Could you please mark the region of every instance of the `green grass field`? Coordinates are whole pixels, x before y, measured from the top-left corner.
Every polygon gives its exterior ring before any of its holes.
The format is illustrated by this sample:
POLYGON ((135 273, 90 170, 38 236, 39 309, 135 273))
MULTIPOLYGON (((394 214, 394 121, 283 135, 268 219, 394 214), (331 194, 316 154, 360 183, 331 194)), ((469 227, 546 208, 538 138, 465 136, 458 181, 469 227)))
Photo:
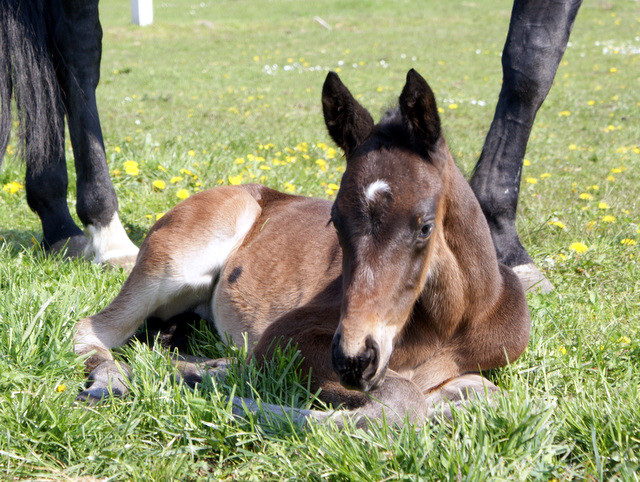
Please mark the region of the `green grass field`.
MULTIPOLYGON (((361 431, 315 426, 304 432, 288 424, 268 425, 233 418, 224 400, 231 392, 285 405, 308 406, 313 398, 295 371, 295 357, 286 353, 268 374, 243 363, 225 383, 191 390, 174 382, 167 352, 136 344, 120 350, 135 372, 130 395, 90 409, 73 403, 84 382, 81 362, 72 353, 71 333, 75 321, 104 307, 117 293, 126 276, 122 271, 44 256, 39 249, 40 225, 26 205, 23 164, 15 157, 15 138, 0 175, 0 479, 64 479, 82 477, 118 479, 330 479, 334 480, 425 479, 605 479, 638 480, 640 471, 640 271, 638 267, 640 232, 640 4, 630 0, 585 0, 551 92, 538 115, 526 155, 518 225, 523 243, 557 289, 549 295, 528 295, 533 332, 527 352, 510 366, 487 375, 505 391, 495 407, 477 406, 456 413, 452 423, 361 431)), ((139 244, 153 221, 183 197, 220 184, 255 182, 299 194, 332 198, 344 168, 342 154, 332 145, 321 118, 320 92, 327 70, 335 70, 375 117, 394 104, 409 68, 415 67, 434 88, 449 143, 460 168, 468 174, 477 159, 493 114, 501 79, 500 56, 512 7, 507 0, 475 2, 345 1, 155 1, 155 24, 142 29, 129 25, 129 1, 103 0, 100 7, 104 32, 102 71, 98 100, 110 169, 120 203, 120 215, 134 241, 139 244), (325 30, 313 17, 318 15, 333 28, 325 30)), ((204 326, 192 343, 194 354, 244 356, 224 347, 204 326)), ((70 206, 74 206, 75 174, 71 174, 70 206)))

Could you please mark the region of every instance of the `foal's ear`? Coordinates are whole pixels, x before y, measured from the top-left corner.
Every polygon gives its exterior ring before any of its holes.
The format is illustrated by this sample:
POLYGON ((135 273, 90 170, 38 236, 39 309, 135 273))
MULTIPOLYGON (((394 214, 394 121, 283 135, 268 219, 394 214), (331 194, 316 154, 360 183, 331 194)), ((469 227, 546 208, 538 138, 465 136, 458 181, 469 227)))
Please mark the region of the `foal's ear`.
POLYGON ((414 136, 415 141, 428 152, 429 150, 433 149, 440 136, 441 131, 440 120, 435 99, 433 92, 423 77, 412 68, 407 74, 406 83, 400 96, 399 101, 400 110, 405 124, 409 126, 414 136))
POLYGON ((373 119, 369 112, 357 102, 335 72, 329 72, 324 83, 322 93, 322 103, 325 122, 329 133, 337 145, 343 149, 347 155, 350 153, 368 137, 374 125, 373 119))

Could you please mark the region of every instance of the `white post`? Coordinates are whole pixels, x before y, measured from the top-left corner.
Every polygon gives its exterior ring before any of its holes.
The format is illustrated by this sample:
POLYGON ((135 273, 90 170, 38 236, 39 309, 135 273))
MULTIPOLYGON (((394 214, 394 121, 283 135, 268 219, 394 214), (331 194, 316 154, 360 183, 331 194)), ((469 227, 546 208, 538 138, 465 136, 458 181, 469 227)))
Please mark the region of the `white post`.
POLYGON ((140 26, 144 26, 152 24, 153 20, 153 0, 131 0, 131 9, 132 23, 140 26))

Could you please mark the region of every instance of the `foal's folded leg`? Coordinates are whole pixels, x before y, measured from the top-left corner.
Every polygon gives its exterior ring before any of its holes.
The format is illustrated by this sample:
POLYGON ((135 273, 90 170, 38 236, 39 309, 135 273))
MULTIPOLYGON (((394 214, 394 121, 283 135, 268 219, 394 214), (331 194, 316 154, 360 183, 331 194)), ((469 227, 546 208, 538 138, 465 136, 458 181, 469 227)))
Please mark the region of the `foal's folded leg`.
POLYGON ((476 373, 468 373, 455 378, 430 391, 425 394, 425 399, 427 410, 427 416, 430 420, 441 416, 447 419, 452 419, 452 407, 461 407, 473 402, 486 399, 491 402, 493 394, 500 389, 487 379, 476 373))
POLYGON ((84 362, 89 384, 86 390, 79 394, 78 399, 93 402, 109 396, 109 388, 114 395, 122 396, 127 392, 126 381, 131 376, 127 366, 115 361, 110 350, 125 343, 149 315, 154 313, 158 308, 171 303, 174 298, 181 295, 181 285, 169 279, 160 279, 147 274, 144 265, 137 264, 119 294, 104 310, 92 316, 80 320, 75 327, 74 348, 77 355, 88 355, 84 362))
POLYGON ((193 388, 197 384, 202 383, 203 379, 209 377, 215 380, 223 380, 227 375, 229 366, 233 361, 229 358, 224 358, 212 359, 179 354, 176 356, 172 357, 172 364, 176 367, 179 381, 184 383, 193 388))

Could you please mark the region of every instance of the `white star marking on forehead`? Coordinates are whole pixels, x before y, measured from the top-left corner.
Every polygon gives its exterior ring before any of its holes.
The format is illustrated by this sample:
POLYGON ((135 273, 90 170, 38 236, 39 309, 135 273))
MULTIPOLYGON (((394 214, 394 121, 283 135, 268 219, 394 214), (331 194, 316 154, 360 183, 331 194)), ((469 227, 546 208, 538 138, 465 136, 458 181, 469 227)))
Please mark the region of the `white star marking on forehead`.
POLYGON ((379 192, 385 192, 390 193, 391 189, 385 181, 378 179, 372 183, 367 186, 364 190, 365 200, 368 202, 366 203, 374 201, 379 192))

